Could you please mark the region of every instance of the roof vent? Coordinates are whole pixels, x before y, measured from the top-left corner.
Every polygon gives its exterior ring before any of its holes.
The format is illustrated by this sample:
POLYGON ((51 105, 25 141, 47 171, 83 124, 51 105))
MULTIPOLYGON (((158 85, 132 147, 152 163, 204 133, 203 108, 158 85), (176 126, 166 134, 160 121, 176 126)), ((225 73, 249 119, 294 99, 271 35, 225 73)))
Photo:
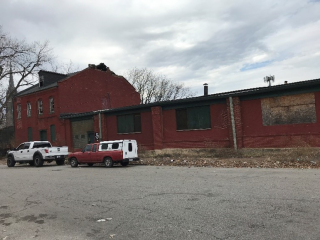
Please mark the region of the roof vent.
POLYGON ((204 85, 204 96, 207 96, 208 94, 208 84, 206 83, 202 84, 204 85))

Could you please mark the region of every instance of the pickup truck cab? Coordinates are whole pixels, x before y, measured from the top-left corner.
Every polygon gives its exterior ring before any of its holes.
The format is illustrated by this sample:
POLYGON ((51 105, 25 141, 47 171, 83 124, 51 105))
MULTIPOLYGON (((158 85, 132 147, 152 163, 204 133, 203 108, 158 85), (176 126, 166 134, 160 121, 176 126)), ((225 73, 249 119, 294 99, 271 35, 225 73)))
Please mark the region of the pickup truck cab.
POLYGON ((117 140, 113 141, 103 141, 99 143, 87 144, 84 149, 80 152, 75 152, 68 155, 68 157, 71 167, 76 167, 80 164, 87 164, 91 166, 96 163, 103 163, 107 167, 111 167, 115 164, 120 164, 123 166, 127 166, 130 161, 137 161, 139 160, 137 152, 138 149, 136 140, 117 140))
POLYGON ((22 143, 16 148, 12 150, 7 152, 7 167, 15 167, 16 162, 23 163, 28 163, 33 166, 39 167, 43 165, 44 161, 50 162, 55 161, 57 165, 63 165, 65 159, 68 155, 68 147, 52 147, 51 143, 47 141, 33 141, 27 142, 22 143))

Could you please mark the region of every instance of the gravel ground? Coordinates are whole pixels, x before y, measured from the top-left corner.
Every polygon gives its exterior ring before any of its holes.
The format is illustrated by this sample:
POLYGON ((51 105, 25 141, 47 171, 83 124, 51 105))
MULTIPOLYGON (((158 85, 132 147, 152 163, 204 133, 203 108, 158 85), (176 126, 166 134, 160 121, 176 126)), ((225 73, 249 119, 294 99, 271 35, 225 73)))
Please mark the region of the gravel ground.
MULTIPOLYGON (((277 159, 268 157, 260 158, 202 158, 203 157, 197 158, 189 157, 181 158, 159 157, 141 157, 141 161, 130 163, 131 164, 135 164, 155 166, 171 166, 194 167, 205 167, 240 168, 298 168, 303 169, 320 168, 320 161, 317 159, 308 160, 304 159, 302 160, 298 158, 289 160, 277 159)), ((0 165, 6 165, 6 158, 2 158, 0 161, 0 165)), ((55 164, 55 161, 49 164, 55 164)))

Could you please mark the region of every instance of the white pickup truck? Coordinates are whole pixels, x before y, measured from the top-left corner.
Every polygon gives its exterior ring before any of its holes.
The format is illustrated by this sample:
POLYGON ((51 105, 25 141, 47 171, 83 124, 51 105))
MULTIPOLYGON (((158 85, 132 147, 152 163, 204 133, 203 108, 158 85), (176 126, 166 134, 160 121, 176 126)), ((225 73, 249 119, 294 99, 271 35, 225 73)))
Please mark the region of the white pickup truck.
POLYGON ((68 146, 60 147, 52 147, 51 143, 47 141, 33 141, 31 142, 26 142, 22 143, 16 148, 12 150, 7 152, 7 167, 15 167, 16 162, 23 163, 28 163, 32 166, 41 167, 45 161, 49 162, 56 161, 56 165, 63 165, 66 157, 68 156, 68 146))

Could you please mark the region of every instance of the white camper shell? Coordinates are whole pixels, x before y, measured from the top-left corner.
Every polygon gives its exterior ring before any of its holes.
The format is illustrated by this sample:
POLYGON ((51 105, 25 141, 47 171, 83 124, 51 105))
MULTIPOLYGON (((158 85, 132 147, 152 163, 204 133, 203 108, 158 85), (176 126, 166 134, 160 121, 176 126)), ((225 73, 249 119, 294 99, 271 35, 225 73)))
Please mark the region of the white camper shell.
POLYGON ((124 160, 133 161, 137 161, 139 160, 138 155, 138 148, 136 140, 113 140, 111 141, 101 141, 99 145, 99 151, 122 151, 123 157, 124 160))

